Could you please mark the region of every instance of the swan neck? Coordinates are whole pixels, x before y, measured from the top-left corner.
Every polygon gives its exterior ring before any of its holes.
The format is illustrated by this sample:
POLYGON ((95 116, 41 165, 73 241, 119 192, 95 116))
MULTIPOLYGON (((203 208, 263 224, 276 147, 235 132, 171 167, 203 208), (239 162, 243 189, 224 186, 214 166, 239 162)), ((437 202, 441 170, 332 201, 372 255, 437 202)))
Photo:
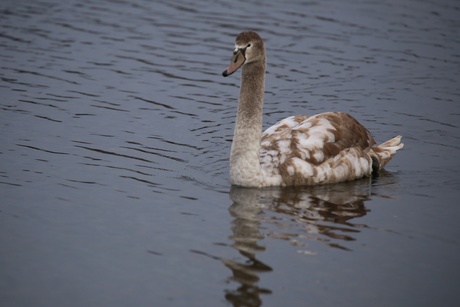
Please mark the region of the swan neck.
POLYGON ((264 93, 265 71, 265 60, 263 61, 250 63, 242 67, 242 74, 236 122, 232 146, 230 164, 230 172, 232 184, 243 186, 261 186, 263 179, 262 171, 260 165, 259 154, 262 129, 263 99, 264 93))

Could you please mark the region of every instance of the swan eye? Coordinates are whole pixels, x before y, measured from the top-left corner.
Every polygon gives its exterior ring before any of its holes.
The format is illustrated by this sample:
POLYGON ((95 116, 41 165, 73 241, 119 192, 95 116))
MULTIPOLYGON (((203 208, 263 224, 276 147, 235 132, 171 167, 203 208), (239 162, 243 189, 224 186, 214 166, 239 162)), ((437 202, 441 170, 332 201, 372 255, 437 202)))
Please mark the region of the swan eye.
POLYGON ((246 48, 250 47, 252 45, 249 43, 246 48))

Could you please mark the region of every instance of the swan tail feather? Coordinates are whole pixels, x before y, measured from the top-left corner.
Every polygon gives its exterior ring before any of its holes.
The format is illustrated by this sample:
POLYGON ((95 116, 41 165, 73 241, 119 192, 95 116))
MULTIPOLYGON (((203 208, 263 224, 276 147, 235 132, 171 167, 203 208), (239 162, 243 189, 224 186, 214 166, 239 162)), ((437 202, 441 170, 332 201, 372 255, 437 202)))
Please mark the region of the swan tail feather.
POLYGON ((373 146, 371 149, 370 155, 372 159, 373 163, 372 168, 373 172, 377 172, 385 167, 386 164, 391 160, 398 150, 404 147, 404 145, 401 141, 402 136, 397 136, 379 145, 373 146))

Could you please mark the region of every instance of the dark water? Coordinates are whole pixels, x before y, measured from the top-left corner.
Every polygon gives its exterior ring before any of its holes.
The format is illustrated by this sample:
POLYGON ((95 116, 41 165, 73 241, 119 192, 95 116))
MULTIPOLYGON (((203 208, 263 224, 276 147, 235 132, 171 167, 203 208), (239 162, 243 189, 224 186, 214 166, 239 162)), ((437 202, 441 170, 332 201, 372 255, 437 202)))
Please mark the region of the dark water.
POLYGON ((456 1, 185 1, 7 1, 0 2, 0 109, 0 301, 2 306, 450 306, 455 305, 460 278, 460 226, 458 221, 460 188, 460 3, 456 1), (388 173, 376 179, 314 188, 256 190, 229 188, 228 161, 240 77, 222 78, 220 74, 230 59, 235 35, 246 28, 258 31, 267 44, 268 60, 264 120, 266 127, 287 115, 347 110, 366 125, 380 142, 402 133, 405 145, 387 168, 388 173))

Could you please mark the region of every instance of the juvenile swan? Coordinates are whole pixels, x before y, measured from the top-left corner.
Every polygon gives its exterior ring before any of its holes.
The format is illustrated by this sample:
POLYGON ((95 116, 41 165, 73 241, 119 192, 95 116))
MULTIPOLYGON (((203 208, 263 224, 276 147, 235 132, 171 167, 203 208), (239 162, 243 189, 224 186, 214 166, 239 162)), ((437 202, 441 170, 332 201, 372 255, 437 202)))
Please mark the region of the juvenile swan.
POLYGON ((327 112, 311 116, 301 115, 291 116, 280 121, 262 133, 262 115, 266 61, 265 48, 261 37, 254 31, 245 31, 236 36, 236 43, 231 62, 223 73, 224 77, 231 75, 241 67, 242 73, 236 121, 230 159, 230 175, 232 185, 248 187, 310 185, 334 183, 366 177, 379 172, 403 146, 400 135, 377 146, 369 131, 349 114, 340 112, 327 112))

